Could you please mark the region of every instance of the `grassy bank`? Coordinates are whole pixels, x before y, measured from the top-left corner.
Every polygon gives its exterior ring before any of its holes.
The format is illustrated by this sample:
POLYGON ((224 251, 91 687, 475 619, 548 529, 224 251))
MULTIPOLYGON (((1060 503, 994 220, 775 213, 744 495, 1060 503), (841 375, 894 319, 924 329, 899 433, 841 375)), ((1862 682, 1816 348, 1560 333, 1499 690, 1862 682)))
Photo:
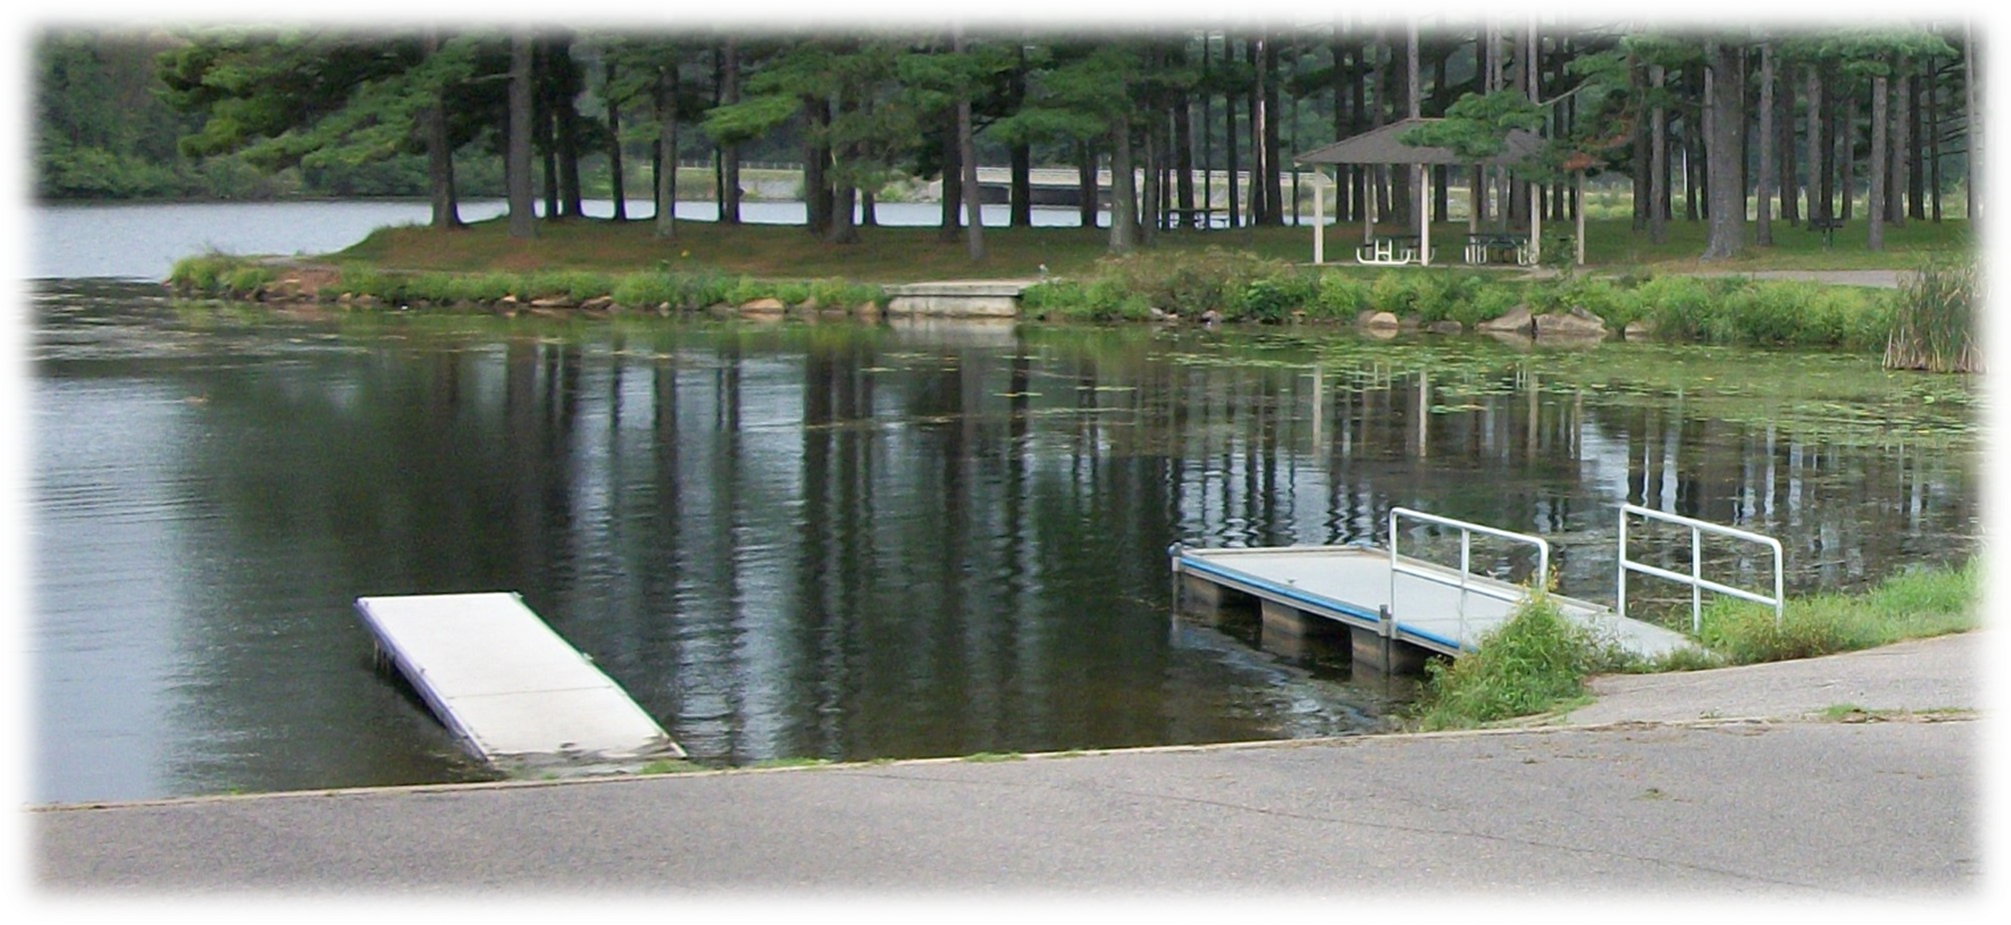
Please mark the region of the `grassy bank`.
MULTIPOLYGON (((1456 320, 1466 329, 1525 305, 1535 314, 1582 309, 1616 330, 1643 321, 1666 339, 1704 343, 1813 346, 1865 351, 1885 348, 1898 313, 1894 292, 1811 283, 1684 275, 1701 269, 1733 273, 1786 268, 1912 268, 1964 259, 1971 252, 1965 222, 1915 223, 1890 231, 1888 250, 1874 254, 1853 243, 1848 227, 1832 248, 1808 231, 1779 227, 1774 247, 1752 247, 1741 259, 1702 266, 1692 258, 1702 247, 1702 226, 1674 223, 1665 244, 1650 245, 1624 221, 1587 223, 1589 268, 1557 279, 1534 280, 1512 268, 1371 268, 1348 263, 1308 266, 1310 230, 1279 227, 1161 233, 1157 244, 1126 257, 1108 257, 1106 230, 1073 228, 986 228, 987 260, 970 262, 963 243, 924 227, 865 227, 859 244, 831 246, 798 227, 680 222, 674 239, 658 239, 650 222, 575 219, 541 222, 535 239, 510 239, 500 219, 449 233, 416 226, 381 229, 353 247, 325 259, 341 276, 319 296, 399 305, 601 300, 623 308, 689 311, 771 297, 788 305, 858 305, 884 299, 884 284, 958 278, 1045 279, 1022 298, 1029 315, 1053 320, 1112 321, 1167 315, 1238 322, 1351 321, 1363 311, 1386 311, 1422 325, 1456 320)), ((178 264, 172 282, 185 293, 234 297, 284 296, 269 268, 212 254, 178 264)), ((1358 227, 1328 227, 1329 252, 1344 261, 1358 227)), ((1433 231, 1455 242, 1465 226, 1448 224, 1433 231)))
MULTIPOLYGON (((832 246, 796 226, 680 221, 675 239, 657 239, 651 222, 577 218, 540 222, 536 239, 512 239, 500 218, 448 233, 421 226, 385 228, 329 259, 396 270, 513 271, 572 269, 618 272, 660 267, 762 277, 841 277, 864 282, 898 282, 969 278, 1036 278, 1043 263, 1055 275, 1082 275, 1107 256, 1108 230, 1073 227, 985 228, 986 260, 973 264, 960 237, 945 241, 933 227, 887 226, 863 228, 858 244, 832 246)), ((1966 222, 1914 223, 1887 231, 1885 251, 1866 251, 1863 223, 1848 225, 1827 248, 1818 233, 1777 226, 1774 246, 1749 248, 1737 259, 1705 265, 1695 260, 1705 247, 1702 223, 1671 222, 1664 244, 1652 244, 1626 220, 1587 221, 1587 270, 1608 273, 1748 272, 1771 269, 1907 269, 1933 254, 1965 254, 1974 250, 1966 222)), ((1280 227, 1164 231, 1150 250, 1176 254, 1215 247, 1288 262, 1311 260, 1311 229, 1280 227)), ((1348 261, 1362 230, 1353 224, 1326 227, 1329 261, 1348 261)), ((1434 224, 1432 232, 1445 259, 1455 260, 1466 229, 1464 222, 1434 224)), ((1546 226, 1545 239, 1571 230, 1546 226)))
POLYGON ((1600 672, 1683 670, 1807 658, 1976 628, 1982 565, 1979 557, 1960 567, 1923 569, 1893 576, 1864 594, 1818 594, 1788 601, 1777 625, 1772 609, 1725 597, 1706 605, 1699 640, 1709 651, 1650 663, 1634 659, 1561 617, 1554 606, 1539 596, 1481 642, 1475 651, 1455 661, 1430 664, 1424 694, 1414 707, 1411 725, 1422 730, 1469 728, 1507 719, 1553 712, 1570 706, 1584 696, 1586 677, 1600 672))
POLYGON ((1363 311, 1385 311, 1426 325, 1451 320, 1468 329, 1522 306, 1537 314, 1583 309, 1617 331, 1638 320, 1666 338, 1700 343, 1823 346, 1863 351, 1884 348, 1892 327, 1896 306, 1893 292, 1795 281, 1758 281, 1751 278, 1629 275, 1615 278, 1582 274, 1538 280, 1479 270, 1386 269, 1366 272, 1296 266, 1235 251, 1209 249, 1196 254, 1150 253, 1103 261, 1084 277, 1047 282, 1029 288, 1021 299, 1030 315, 1081 321, 1141 320, 1156 310, 1191 320, 1211 311, 1224 321, 1353 320, 1363 311))

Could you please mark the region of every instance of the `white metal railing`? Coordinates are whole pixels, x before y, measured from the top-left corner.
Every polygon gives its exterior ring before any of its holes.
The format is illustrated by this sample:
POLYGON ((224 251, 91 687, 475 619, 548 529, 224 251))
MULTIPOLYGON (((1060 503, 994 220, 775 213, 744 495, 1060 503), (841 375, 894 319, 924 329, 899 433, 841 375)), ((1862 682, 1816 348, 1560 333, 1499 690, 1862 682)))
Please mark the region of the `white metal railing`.
POLYGON ((1692 588, 1693 619, 1692 634, 1699 632, 1701 621, 1701 594, 1704 589, 1773 607, 1777 626, 1782 618, 1784 593, 1783 550, 1778 540, 1764 535, 1654 510, 1631 504, 1623 504, 1620 509, 1618 532, 1618 563, 1616 613, 1626 616, 1627 573, 1633 571, 1688 585, 1692 588), (1702 578, 1701 536, 1704 532, 1768 546, 1772 550, 1774 560, 1773 593, 1771 597, 1702 578), (1687 575, 1629 559, 1627 526, 1629 514, 1689 527, 1691 534, 1691 572, 1687 575))
MULTIPOLYGON (((1390 618, 1384 632, 1392 633, 1397 611, 1397 578, 1401 573, 1459 589, 1462 593, 1473 592, 1511 603, 1519 603, 1525 593, 1523 589, 1504 590, 1494 585, 1473 585, 1468 580, 1471 575, 1471 535, 1477 533, 1535 546, 1538 552, 1538 562, 1533 586, 1540 589, 1548 588, 1549 544, 1541 537, 1504 530, 1400 507, 1391 507, 1388 519, 1389 546, 1391 561, 1390 618), (1442 574, 1402 562, 1400 558, 1398 523, 1400 518, 1456 528, 1460 531, 1460 560, 1457 580, 1449 580, 1442 574)), ((1465 635, 1465 614, 1463 604, 1459 612, 1462 640, 1465 635)))

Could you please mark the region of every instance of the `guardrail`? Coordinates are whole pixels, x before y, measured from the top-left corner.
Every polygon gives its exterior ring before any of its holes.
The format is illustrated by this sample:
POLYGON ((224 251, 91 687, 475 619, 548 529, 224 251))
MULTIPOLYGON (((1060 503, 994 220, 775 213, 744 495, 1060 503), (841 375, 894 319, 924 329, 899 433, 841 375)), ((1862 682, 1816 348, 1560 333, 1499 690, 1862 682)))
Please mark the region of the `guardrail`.
POLYGON ((1761 604, 1773 605, 1777 627, 1782 619, 1784 592, 1783 552, 1781 544, 1773 537, 1623 503, 1618 518, 1618 563, 1616 613, 1625 618, 1628 572, 1637 572, 1688 585, 1692 588, 1693 621, 1692 634, 1699 632, 1701 621, 1701 594, 1705 589, 1761 604), (1770 597, 1702 578, 1701 535, 1706 532, 1768 546, 1774 553, 1774 594, 1770 597), (1689 527, 1691 532, 1691 572, 1687 575, 1629 559, 1627 555, 1628 534, 1627 527, 1629 514, 1689 527))
MULTIPOLYGON (((1520 603, 1525 592, 1518 588, 1510 592, 1491 585, 1473 585, 1467 580, 1471 574, 1471 539, 1473 532, 1535 546, 1538 552, 1538 565, 1534 576, 1535 588, 1548 588, 1549 543, 1540 537, 1508 531, 1401 507, 1391 507, 1388 519, 1388 527, 1391 568, 1390 611, 1392 619, 1385 624, 1394 627, 1397 611, 1397 578, 1401 573, 1451 587, 1457 587, 1462 593, 1473 592, 1511 603, 1520 603), (1457 581, 1448 581, 1444 575, 1402 562, 1400 558, 1398 524, 1400 518, 1456 528, 1460 531, 1460 561, 1457 581)), ((1465 614, 1462 607, 1460 615, 1463 639, 1465 614)))

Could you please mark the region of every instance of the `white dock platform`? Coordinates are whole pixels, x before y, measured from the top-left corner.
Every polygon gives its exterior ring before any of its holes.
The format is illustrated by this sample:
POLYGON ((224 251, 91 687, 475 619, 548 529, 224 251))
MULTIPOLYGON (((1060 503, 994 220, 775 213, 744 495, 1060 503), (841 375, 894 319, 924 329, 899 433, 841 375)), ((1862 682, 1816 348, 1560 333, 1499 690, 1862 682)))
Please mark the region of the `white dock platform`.
POLYGON ((498 765, 543 766, 618 766, 684 756, 682 749, 616 683, 558 635, 513 592, 358 598, 355 606, 384 654, 413 686, 441 721, 479 757, 498 765))
MULTIPOLYGON (((1445 655, 1457 655, 1476 646, 1481 637, 1507 620, 1516 605, 1474 590, 1461 591, 1459 571, 1404 557, 1406 565, 1438 573, 1435 581, 1401 572, 1397 574, 1393 607, 1390 552, 1361 546, 1297 546, 1272 548, 1194 549, 1174 548, 1173 571, 1202 582, 1248 594, 1274 605, 1339 622, 1355 629, 1445 655), (1384 627, 1385 612, 1391 625, 1384 627)), ((1551 598, 1568 619, 1592 627, 1631 652, 1648 657, 1695 645, 1678 632, 1614 614, 1610 608, 1554 594, 1551 598)), ((1519 599, 1525 591, 1517 586, 1477 574, 1465 577, 1469 589, 1483 586, 1519 599)))

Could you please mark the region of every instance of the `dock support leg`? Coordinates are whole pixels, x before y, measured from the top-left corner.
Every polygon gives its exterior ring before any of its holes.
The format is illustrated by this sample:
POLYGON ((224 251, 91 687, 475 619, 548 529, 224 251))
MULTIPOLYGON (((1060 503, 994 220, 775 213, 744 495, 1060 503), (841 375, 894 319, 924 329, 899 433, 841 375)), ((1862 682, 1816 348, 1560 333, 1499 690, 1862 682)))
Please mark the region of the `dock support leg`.
POLYGON ((1365 668, 1387 674, 1422 675, 1429 652, 1414 645, 1384 636, 1374 630, 1356 627, 1348 627, 1353 664, 1358 669, 1365 668))
POLYGON ((1261 622, 1260 647, 1267 651, 1292 658, 1303 657, 1331 647, 1335 642, 1339 642, 1346 627, 1338 622, 1306 613, 1290 605, 1263 599, 1260 603, 1261 622))
POLYGON ((1253 597, 1245 592, 1221 585, 1204 577, 1184 572, 1180 577, 1180 597, 1178 609, 1187 614, 1219 621, 1223 611, 1247 607, 1253 597))

